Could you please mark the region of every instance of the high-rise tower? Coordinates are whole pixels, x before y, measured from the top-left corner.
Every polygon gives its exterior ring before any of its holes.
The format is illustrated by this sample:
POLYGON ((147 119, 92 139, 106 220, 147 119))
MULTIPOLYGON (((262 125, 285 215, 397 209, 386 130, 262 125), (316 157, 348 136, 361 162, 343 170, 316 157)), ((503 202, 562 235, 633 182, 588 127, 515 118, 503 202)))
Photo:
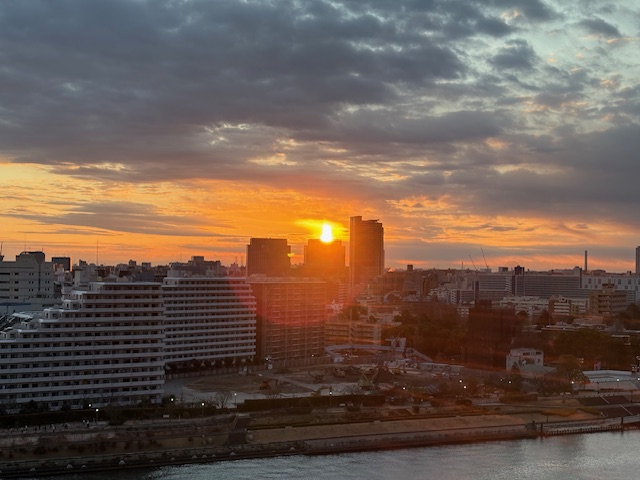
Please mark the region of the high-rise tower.
POLYGON ((317 239, 309 239, 307 244, 304 248, 304 274, 308 276, 327 277, 327 276, 336 277, 346 277, 345 250, 341 240, 337 240, 327 243, 317 239))
POLYGON ((286 239, 260 238, 251 238, 250 243, 247 247, 247 275, 258 274, 263 274, 267 276, 280 277, 285 277, 291 275, 291 264, 290 260, 291 248, 288 244, 286 239))
POLYGON ((384 230, 382 224, 377 220, 362 220, 361 216, 350 217, 349 269, 349 283, 351 297, 355 296, 363 290, 363 288, 375 278, 383 274, 384 270, 384 230))

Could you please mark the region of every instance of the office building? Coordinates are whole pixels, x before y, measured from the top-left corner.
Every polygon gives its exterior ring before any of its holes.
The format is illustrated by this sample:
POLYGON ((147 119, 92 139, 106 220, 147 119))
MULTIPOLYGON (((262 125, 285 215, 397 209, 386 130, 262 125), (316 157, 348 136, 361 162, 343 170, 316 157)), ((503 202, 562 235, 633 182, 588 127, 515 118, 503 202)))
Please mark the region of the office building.
POLYGON ((316 239, 309 239, 307 244, 304 248, 304 262, 303 269, 304 275, 311 277, 336 278, 347 277, 346 258, 346 249, 341 240, 335 240, 329 243, 316 239))
POLYGON ((288 244, 286 239, 260 238, 251 238, 248 246, 247 244, 247 276, 258 274, 274 277, 282 277, 291 275, 291 261, 290 263, 291 248, 288 244))
POLYGON ((377 220, 362 220, 361 216, 350 217, 349 271, 349 283, 351 296, 354 297, 366 290, 367 286, 384 272, 384 230, 382 224, 377 220))
POLYGON ((636 275, 640 275, 640 246, 638 246, 637 248, 636 246, 635 257, 635 271, 636 275))
POLYGON ((242 278, 229 277, 213 278, 203 277, 173 278, 169 277, 164 279, 162 288, 165 310, 165 347, 164 358, 170 369, 181 363, 197 362, 198 367, 209 366, 215 363, 241 365, 254 359, 256 352, 256 324, 255 301, 249 284, 242 278))
POLYGON ((348 301, 348 270, 346 266, 346 249, 341 240, 335 240, 331 242, 324 242, 318 239, 310 239, 304 249, 304 264, 294 270, 295 275, 301 277, 314 277, 321 278, 327 282, 327 297, 330 302, 344 303, 348 301))

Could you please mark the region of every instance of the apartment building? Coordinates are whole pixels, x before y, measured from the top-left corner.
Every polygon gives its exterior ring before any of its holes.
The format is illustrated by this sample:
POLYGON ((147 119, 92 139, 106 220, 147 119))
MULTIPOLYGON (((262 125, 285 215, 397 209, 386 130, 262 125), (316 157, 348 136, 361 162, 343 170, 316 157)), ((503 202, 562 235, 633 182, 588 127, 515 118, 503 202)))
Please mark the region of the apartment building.
POLYGON ((383 335, 384 328, 388 326, 381 323, 374 323, 362 321, 350 321, 349 319, 337 318, 332 318, 325 323, 325 342, 326 346, 341 345, 382 345, 384 340, 383 335))
POLYGON ((250 284, 256 300, 256 308, 257 320, 256 329, 257 355, 263 359, 268 357, 275 360, 310 357, 324 354, 324 328, 327 317, 327 291, 326 282, 318 279, 282 278, 259 276, 252 276, 247 279, 250 284))
POLYGON ((55 297, 53 263, 46 261, 44 252, 23 252, 16 256, 16 261, 9 261, 0 256, 0 315, 13 313, 17 311, 32 310, 39 310, 59 304, 60 299, 55 297))
POLYGON ((200 364, 219 361, 240 364, 253 359, 256 354, 256 303, 249 285, 244 278, 228 277, 213 278, 209 277, 168 277, 164 279, 162 287, 165 310, 165 360, 169 366, 175 363, 196 361, 200 364))
POLYGON ((159 402, 162 396, 165 377, 163 356, 164 346, 164 310, 161 285, 157 283, 110 283, 96 282, 90 284, 87 290, 74 290, 68 294, 60 308, 48 308, 36 313, 15 313, 0 324, 0 404, 9 411, 33 400, 52 409, 69 408, 80 408, 89 404, 98 407, 109 404, 132 405, 144 401, 159 402))
POLYGON ((602 290, 594 290, 590 292, 589 299, 589 310, 591 314, 600 315, 607 317, 612 317, 625 311, 627 306, 627 300, 625 292, 616 289, 615 285, 611 284, 602 285, 602 290))

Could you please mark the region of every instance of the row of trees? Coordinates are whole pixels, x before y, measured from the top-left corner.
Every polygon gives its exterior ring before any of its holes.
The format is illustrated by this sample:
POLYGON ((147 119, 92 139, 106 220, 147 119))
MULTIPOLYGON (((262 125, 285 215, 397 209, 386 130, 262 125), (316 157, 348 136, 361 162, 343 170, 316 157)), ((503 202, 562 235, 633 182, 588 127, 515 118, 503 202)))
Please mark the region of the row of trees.
MULTIPOLYGON (((603 368, 628 370, 632 364, 637 364, 636 357, 640 357, 640 337, 635 336, 625 337, 617 337, 602 331, 590 329, 582 329, 575 331, 533 331, 521 328, 529 322, 521 315, 517 317, 515 336, 511 347, 537 348, 544 351, 547 362, 555 362, 563 355, 570 355, 581 360, 583 369, 591 369, 598 364, 603 368)), ((423 309, 419 312, 404 311, 395 319, 402 324, 390 331, 389 336, 406 337, 411 346, 435 359, 459 358, 467 346, 474 344, 474 339, 468 337, 468 323, 459 317, 454 306, 434 302, 423 304, 423 309)), ((625 313, 625 324, 640 326, 640 308, 632 304, 625 313)))
POLYGON ((636 357, 640 356, 640 337, 635 336, 623 337, 613 336, 606 332, 590 329, 581 329, 576 331, 553 331, 529 332, 522 333, 516 340, 515 346, 519 347, 536 348, 544 351, 547 361, 556 361, 563 355, 571 355, 581 360, 581 364, 584 369, 593 369, 598 364, 602 368, 626 370, 637 363, 636 357))
POLYGON ((466 341, 467 331, 466 322, 461 321, 454 306, 434 302, 426 304, 422 312, 416 313, 405 311, 395 319, 403 324, 394 328, 390 333, 394 336, 406 337, 413 348, 435 359, 439 359, 455 357, 460 357, 466 341))

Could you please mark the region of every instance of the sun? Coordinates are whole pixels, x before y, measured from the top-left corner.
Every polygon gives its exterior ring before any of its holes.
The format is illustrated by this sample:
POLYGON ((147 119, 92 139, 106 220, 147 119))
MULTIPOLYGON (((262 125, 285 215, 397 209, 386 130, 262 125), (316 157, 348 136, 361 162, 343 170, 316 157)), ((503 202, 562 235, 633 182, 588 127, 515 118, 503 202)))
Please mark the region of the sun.
POLYGON ((320 240, 325 243, 329 243, 333 241, 332 227, 328 224, 323 224, 322 229, 322 234, 321 232, 320 240))

